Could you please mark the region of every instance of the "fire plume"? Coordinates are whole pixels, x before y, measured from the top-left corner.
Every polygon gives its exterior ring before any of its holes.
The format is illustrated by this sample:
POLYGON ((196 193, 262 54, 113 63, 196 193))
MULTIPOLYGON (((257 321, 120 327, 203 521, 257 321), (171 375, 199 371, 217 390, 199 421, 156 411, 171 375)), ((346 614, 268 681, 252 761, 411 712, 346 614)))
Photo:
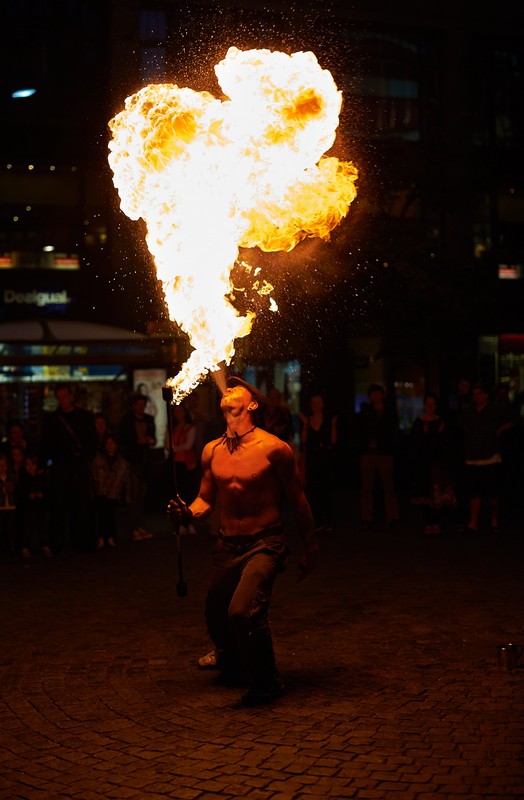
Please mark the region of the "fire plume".
MULTIPOLYGON (((291 55, 267 50, 242 51, 232 46, 214 70, 225 98, 171 84, 150 84, 126 99, 125 108, 110 121, 109 162, 123 210, 131 219, 143 218, 147 227, 147 244, 155 262, 170 316, 188 335, 194 350, 179 374, 170 380, 174 402, 179 402, 209 372, 217 371, 220 362, 231 363, 235 339, 249 334, 255 314, 249 310, 243 317, 233 306, 231 274, 240 247, 290 251, 305 237, 329 238, 330 231, 344 218, 356 193, 357 170, 351 163, 324 156, 335 141, 342 99, 330 72, 321 68, 313 52, 298 52, 291 55)), ((273 289, 258 278, 258 291, 267 294, 273 289)))

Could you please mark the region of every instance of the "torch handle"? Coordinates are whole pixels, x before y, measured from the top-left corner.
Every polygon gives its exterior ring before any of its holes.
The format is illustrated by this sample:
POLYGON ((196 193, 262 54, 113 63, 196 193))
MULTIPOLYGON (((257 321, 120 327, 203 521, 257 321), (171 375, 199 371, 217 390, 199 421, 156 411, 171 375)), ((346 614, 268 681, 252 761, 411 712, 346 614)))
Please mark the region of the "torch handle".
POLYGON ((168 386, 164 385, 162 392, 163 398, 166 403, 168 429, 169 447, 169 457, 171 462, 172 468, 174 487, 175 495, 178 496, 178 483, 176 471, 175 455, 173 449, 173 430, 172 407, 172 389, 168 386))
MULTIPOLYGON (((166 403, 168 426, 169 448, 169 457, 171 461, 172 467, 175 497, 178 497, 178 483, 176 471, 175 455, 173 449, 173 431, 172 408, 172 389, 168 386, 164 385, 162 392, 162 396, 166 403)), ((184 580, 183 573, 183 566, 181 545, 180 532, 180 524, 179 520, 175 518, 174 523, 177 551, 178 572, 177 593, 178 597, 185 597, 187 594, 187 585, 184 580)))

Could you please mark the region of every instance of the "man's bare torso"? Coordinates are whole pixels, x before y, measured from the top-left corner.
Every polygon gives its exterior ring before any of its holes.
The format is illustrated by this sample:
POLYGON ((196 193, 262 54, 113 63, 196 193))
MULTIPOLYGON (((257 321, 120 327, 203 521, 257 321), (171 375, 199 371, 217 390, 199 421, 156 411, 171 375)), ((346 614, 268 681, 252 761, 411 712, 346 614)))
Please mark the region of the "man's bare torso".
POLYGON ((280 508, 283 490, 281 478, 279 471, 281 462, 285 456, 281 441, 267 432, 257 428, 239 441, 239 446, 234 452, 230 453, 224 441, 218 440, 209 445, 211 450, 210 465, 211 476, 216 488, 221 511, 220 519, 222 535, 251 535, 268 528, 280 525, 281 521, 280 508))

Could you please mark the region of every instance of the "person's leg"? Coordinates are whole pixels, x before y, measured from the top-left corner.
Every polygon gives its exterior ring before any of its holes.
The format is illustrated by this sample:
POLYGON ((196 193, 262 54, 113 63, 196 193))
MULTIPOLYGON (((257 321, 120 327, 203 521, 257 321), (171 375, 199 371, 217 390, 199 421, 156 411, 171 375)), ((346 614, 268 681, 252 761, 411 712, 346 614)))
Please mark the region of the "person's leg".
POLYGON ((63 550, 66 542, 67 528, 67 522, 69 517, 68 502, 62 487, 61 475, 53 476, 51 481, 50 494, 49 537, 51 550, 55 554, 60 554, 63 550))
POLYGON ((472 497, 469 501, 469 505, 470 513, 469 517, 468 526, 472 531, 477 531, 479 526, 479 517, 481 508, 482 498, 480 497, 472 497))
POLYGON ((482 474, 479 470, 483 468, 475 465, 466 464, 466 479, 468 495, 469 509, 469 516, 467 528, 472 531, 478 531, 479 525, 479 519, 482 503, 482 494, 481 482, 482 474))
POLYGON ((493 464, 484 468, 486 476, 485 484, 486 494, 489 503, 490 517, 490 527, 493 532, 500 532, 499 513, 499 498, 503 473, 502 468, 502 464, 493 464))
POLYGON ((277 693, 282 688, 282 684, 276 665, 273 644, 268 615, 275 575, 284 568, 287 561, 288 549, 283 537, 275 536, 260 541, 252 548, 243 560, 241 577, 233 596, 228 610, 230 628, 235 638, 238 650, 249 672, 251 681, 251 696, 264 692, 277 693))
POLYGON ((399 521, 399 508, 394 483, 394 457, 390 455, 377 456, 378 468, 383 490, 387 522, 390 524, 399 521))
POLYGON ((106 530, 106 540, 108 545, 115 548, 117 541, 117 512, 118 500, 110 498, 105 498, 105 508, 106 530))
POLYGON ((306 496, 308 500, 314 520, 317 529, 331 524, 330 517, 330 495, 331 491, 327 489, 322 474, 312 469, 308 474, 306 490, 306 496))
POLYGON ((70 528, 69 532, 70 540, 76 550, 83 552, 93 552, 96 547, 96 537, 93 499, 91 495, 89 472, 86 465, 79 465, 72 488, 69 521, 70 528))
POLYGON ((225 673, 232 673, 239 672, 241 668, 240 658, 236 647, 236 643, 229 626, 228 610, 232 598, 239 581, 241 572, 240 564, 232 551, 224 545, 223 541, 219 540, 216 544, 213 551, 213 567, 209 582, 205 604, 205 617, 209 635, 214 645, 216 654, 216 666, 225 673))
POLYGON ((364 525, 371 525, 373 521, 373 497, 374 483, 376 471, 376 457, 368 454, 362 454, 360 461, 360 478, 361 482, 360 491, 360 500, 361 520, 364 525))

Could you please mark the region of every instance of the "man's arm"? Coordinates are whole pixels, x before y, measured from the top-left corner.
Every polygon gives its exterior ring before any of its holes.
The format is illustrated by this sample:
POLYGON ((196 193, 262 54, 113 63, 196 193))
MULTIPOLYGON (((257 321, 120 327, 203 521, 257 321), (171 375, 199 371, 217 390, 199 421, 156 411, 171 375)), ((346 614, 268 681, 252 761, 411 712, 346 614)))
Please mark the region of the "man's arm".
POLYGON ((212 455, 215 442, 211 442, 206 445, 203 451, 201 463, 202 473, 201 481, 198 495, 188 507, 183 499, 178 496, 170 501, 168 505, 168 512, 173 518, 177 518, 181 524, 188 524, 193 518, 197 519, 201 519, 208 515, 214 507, 216 501, 217 489, 212 473, 211 466, 212 455))
POLYGON ((212 511, 216 502, 217 492, 217 487, 212 474, 211 464, 213 451, 216 442, 210 442, 203 449, 201 461, 202 476, 198 495, 189 507, 190 510, 195 518, 200 518, 204 517, 212 511))

